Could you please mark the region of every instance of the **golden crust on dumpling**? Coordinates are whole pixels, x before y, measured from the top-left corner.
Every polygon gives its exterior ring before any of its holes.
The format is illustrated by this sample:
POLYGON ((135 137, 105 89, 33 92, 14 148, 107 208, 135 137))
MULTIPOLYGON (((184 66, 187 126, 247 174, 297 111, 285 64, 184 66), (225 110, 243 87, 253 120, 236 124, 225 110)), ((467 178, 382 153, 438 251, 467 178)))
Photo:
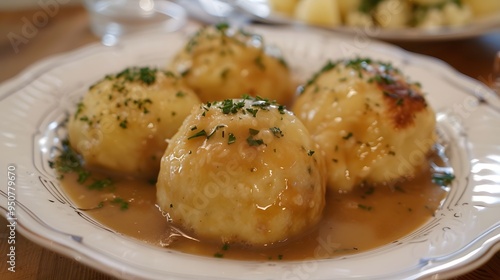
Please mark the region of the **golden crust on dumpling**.
POLYGON ((271 100, 275 100, 279 103, 286 104, 293 95, 295 89, 289 69, 280 54, 278 49, 266 46, 261 36, 249 33, 240 29, 231 29, 227 24, 221 24, 214 26, 208 26, 199 30, 188 42, 185 46, 173 59, 166 68, 181 75, 185 81, 200 97, 203 102, 218 101, 235 98, 240 98, 244 95, 259 96, 271 100))
POLYGON ((328 63, 305 85, 292 110, 304 123, 325 153, 328 177, 328 187, 337 191, 348 191, 357 185, 365 183, 374 184, 386 184, 412 176, 424 162, 436 139, 435 132, 435 114, 428 105, 418 84, 409 82, 399 71, 390 65, 365 59, 353 59, 328 63))
POLYGON ((108 76, 91 87, 82 99, 74 115, 70 116, 68 126, 69 141, 72 148, 82 156, 87 167, 95 167, 135 177, 155 178, 159 169, 160 160, 167 145, 166 139, 175 134, 185 118, 194 106, 201 103, 197 95, 181 83, 179 79, 171 73, 148 68, 128 68, 117 74, 108 76))
POLYGON ((257 99, 237 99, 205 104, 193 110, 177 133, 171 140, 163 158, 157 184, 157 197, 159 206, 165 211, 175 224, 180 226, 198 238, 219 242, 232 242, 259 246, 268 245, 295 237, 310 229, 320 220, 325 200, 325 182, 323 157, 311 139, 307 130, 295 116, 281 106, 274 105, 265 100, 257 99))

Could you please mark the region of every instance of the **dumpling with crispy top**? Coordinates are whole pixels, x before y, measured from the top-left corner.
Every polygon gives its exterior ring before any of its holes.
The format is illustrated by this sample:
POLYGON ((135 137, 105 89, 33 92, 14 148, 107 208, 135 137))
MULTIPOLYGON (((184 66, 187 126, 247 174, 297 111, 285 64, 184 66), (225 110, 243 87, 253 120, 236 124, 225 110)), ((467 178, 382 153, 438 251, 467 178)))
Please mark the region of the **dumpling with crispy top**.
POLYGON ((317 73, 305 85, 292 110, 310 131, 314 140, 319 144, 326 156, 328 187, 337 191, 348 191, 359 184, 389 184, 398 180, 414 176, 419 168, 426 162, 426 158, 435 142, 435 113, 426 101, 419 84, 409 82, 399 70, 388 64, 367 59, 354 59, 329 62, 317 73))
POLYGON ((162 210, 166 212, 174 224, 182 228, 197 238, 215 242, 234 243, 258 246, 271 245, 297 236, 313 228, 321 218, 325 200, 325 182, 323 158, 303 124, 292 114, 281 106, 259 99, 228 99, 223 101, 207 103, 193 110, 177 133, 171 140, 163 158, 157 184, 157 201, 162 210))
POLYGON ((185 46, 173 59, 167 68, 183 76, 185 81, 200 97, 203 102, 214 101, 221 101, 227 99, 240 98, 244 95, 258 96, 276 101, 281 104, 286 104, 293 95, 295 88, 291 74, 279 50, 264 43, 263 37, 240 29, 232 29, 229 25, 222 23, 215 26, 208 26, 201 29, 191 37, 185 46))
POLYGON ((70 146, 83 157, 86 166, 90 168, 97 168, 134 177, 149 178, 156 178, 160 164, 160 160, 167 146, 166 140, 175 134, 185 118, 190 112, 193 107, 201 103, 196 94, 182 83, 179 78, 171 73, 145 67, 141 68, 135 67, 126 69, 119 73, 107 76, 92 86, 79 103, 75 113, 69 118, 68 129, 70 146))

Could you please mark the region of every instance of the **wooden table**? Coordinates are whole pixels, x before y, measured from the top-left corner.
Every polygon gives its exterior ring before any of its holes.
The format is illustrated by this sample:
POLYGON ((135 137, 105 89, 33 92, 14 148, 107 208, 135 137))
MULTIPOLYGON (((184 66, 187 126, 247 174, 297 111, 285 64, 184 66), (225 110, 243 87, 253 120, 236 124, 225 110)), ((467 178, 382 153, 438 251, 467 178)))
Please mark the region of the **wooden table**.
MULTIPOLYGON (((26 20, 32 20, 41 9, 37 9, 12 12, 0 12, 0 82, 15 76, 28 66, 43 58, 80 47, 92 42, 99 42, 98 38, 91 34, 88 25, 88 16, 82 7, 78 6, 61 7, 48 17, 48 21, 34 30, 22 39, 13 40, 12 32, 21 36, 26 20)), ((104 274, 68 258, 41 247, 21 236, 16 236, 16 250, 17 260, 15 273, 8 272, 5 257, 8 249, 6 240, 8 232, 7 221, 0 217, 0 279, 113 279, 104 274)), ((493 62, 496 52, 500 50, 500 29, 498 32, 477 38, 443 42, 395 43, 407 50, 440 58, 461 72, 471 77, 487 83, 491 83, 493 62)), ((500 279, 500 253, 497 253, 491 260, 479 268, 467 274, 454 278, 459 280, 472 279, 500 279)))

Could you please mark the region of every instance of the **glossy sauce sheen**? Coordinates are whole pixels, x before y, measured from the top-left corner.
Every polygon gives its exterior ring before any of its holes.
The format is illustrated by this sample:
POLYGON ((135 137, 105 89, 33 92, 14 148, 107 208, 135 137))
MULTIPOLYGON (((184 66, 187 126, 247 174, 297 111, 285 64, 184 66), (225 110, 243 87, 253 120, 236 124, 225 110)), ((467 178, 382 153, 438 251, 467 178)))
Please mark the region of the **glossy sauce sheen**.
POLYGON ((440 205, 446 194, 444 189, 432 183, 430 170, 425 167, 415 179, 393 186, 359 187, 349 194, 327 193, 325 210, 320 224, 299 238, 264 248, 245 247, 234 244, 215 244, 179 236, 171 238, 172 229, 166 219, 156 206, 156 190, 153 184, 146 182, 115 178, 113 186, 100 190, 90 190, 84 185, 77 183, 75 174, 66 174, 61 182, 64 189, 74 203, 87 214, 104 226, 117 232, 155 245, 193 254, 234 259, 255 260, 294 260, 331 258, 364 251, 394 242, 415 230, 429 220, 440 205), (118 197, 128 202, 128 209, 120 209, 121 204, 112 201, 118 197))

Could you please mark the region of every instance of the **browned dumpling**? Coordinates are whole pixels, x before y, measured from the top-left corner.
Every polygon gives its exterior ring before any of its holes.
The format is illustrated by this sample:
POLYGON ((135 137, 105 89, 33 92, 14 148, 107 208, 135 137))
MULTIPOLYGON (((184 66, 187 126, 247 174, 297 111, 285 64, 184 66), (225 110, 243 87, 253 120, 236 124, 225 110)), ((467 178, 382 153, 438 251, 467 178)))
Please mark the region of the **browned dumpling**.
POLYGON ((174 224, 180 226, 198 238, 219 242, 231 242, 259 246, 268 245, 292 238, 311 228, 320 220, 325 201, 325 179, 323 159, 307 130, 295 116, 281 106, 275 105, 266 100, 256 99, 229 99, 224 101, 207 103, 193 110, 177 133, 171 140, 163 158, 157 184, 157 201, 162 210, 166 212, 174 224))
POLYGON ((259 96, 285 105, 292 96, 295 89, 289 69, 276 48, 272 49, 272 54, 264 43, 263 38, 258 35, 249 33, 242 30, 231 29, 225 24, 220 24, 216 26, 209 26, 201 29, 190 39, 186 45, 174 58, 167 68, 182 75, 187 84, 198 94, 203 102, 214 101, 221 101, 225 99, 240 98, 244 95, 259 96))
POLYGON ((187 87, 182 85, 179 79, 171 73, 147 68, 129 68, 117 74, 108 76, 91 87, 78 105, 76 112, 70 117, 68 125, 69 140, 71 147, 81 154, 87 167, 96 167, 137 177, 156 178, 159 168, 161 158, 167 146, 166 139, 171 137, 176 133, 182 122, 194 106, 201 103, 197 95, 187 87))
POLYGON ((298 98, 292 110, 310 131, 314 140, 320 145, 326 156, 328 187, 336 191, 348 191, 361 183, 378 184, 390 183, 403 178, 411 177, 424 162, 436 139, 435 130, 435 114, 426 102, 419 84, 407 81, 401 72, 390 65, 365 59, 354 59, 327 63, 306 85, 302 93, 298 98))

